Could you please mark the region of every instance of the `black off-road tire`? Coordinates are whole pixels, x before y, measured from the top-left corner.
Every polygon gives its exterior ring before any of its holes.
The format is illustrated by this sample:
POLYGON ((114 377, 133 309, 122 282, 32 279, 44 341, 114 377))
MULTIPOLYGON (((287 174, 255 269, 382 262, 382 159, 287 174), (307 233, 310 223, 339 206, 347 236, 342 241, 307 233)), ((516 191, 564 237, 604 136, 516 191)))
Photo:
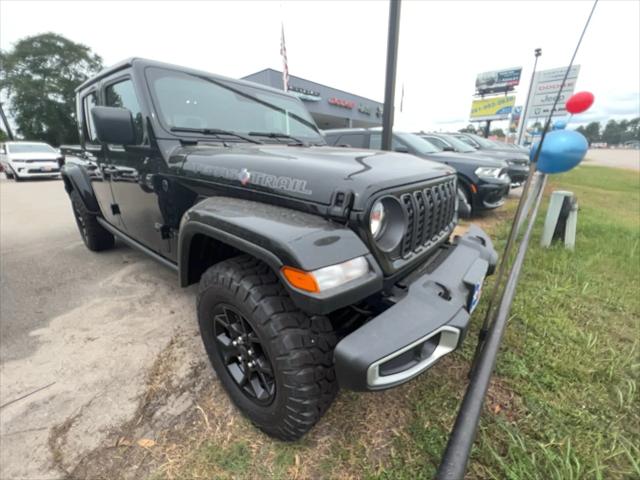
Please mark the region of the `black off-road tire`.
POLYGON ((80 196, 76 190, 71 190, 70 195, 73 211, 79 231, 84 242, 88 249, 92 251, 101 251, 109 249, 113 247, 115 243, 115 239, 113 235, 98 223, 96 215, 87 210, 80 196))
POLYGON ((211 266, 201 277, 197 301, 198 317, 203 342, 210 360, 220 380, 235 404, 255 425, 269 435, 282 440, 291 441, 300 438, 320 419, 335 398, 338 389, 333 363, 333 352, 337 338, 327 317, 307 315, 296 307, 272 270, 267 266, 249 255, 242 255, 211 266), (215 314, 228 307, 242 315, 261 343, 256 349, 261 351, 272 367, 274 390, 269 404, 260 404, 256 398, 250 398, 230 372, 217 332, 220 315, 215 314))

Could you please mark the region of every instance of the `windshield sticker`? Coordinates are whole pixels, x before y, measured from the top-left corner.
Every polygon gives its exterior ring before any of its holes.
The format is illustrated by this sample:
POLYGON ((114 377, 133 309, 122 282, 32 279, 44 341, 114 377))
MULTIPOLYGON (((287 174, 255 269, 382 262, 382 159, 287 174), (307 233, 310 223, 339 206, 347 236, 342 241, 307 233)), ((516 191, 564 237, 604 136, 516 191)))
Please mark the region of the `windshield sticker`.
POLYGON ((307 181, 302 179, 285 176, 278 176, 256 171, 250 171, 245 168, 240 169, 217 166, 211 166, 197 165, 195 168, 197 172, 226 179, 239 181, 244 186, 251 184, 269 188, 307 195, 311 195, 314 193, 307 186, 307 181))

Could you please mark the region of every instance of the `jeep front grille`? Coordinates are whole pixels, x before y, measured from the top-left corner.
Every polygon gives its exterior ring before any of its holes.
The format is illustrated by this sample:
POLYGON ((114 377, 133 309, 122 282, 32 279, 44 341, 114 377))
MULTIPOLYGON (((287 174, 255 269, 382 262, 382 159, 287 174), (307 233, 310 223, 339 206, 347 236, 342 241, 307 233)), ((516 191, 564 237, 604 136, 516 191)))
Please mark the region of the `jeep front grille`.
POLYGON ((442 182, 409 192, 400 194, 399 198, 407 214, 407 229, 400 246, 398 257, 405 259, 440 242, 444 237, 449 235, 455 223, 456 177, 454 176, 442 182))

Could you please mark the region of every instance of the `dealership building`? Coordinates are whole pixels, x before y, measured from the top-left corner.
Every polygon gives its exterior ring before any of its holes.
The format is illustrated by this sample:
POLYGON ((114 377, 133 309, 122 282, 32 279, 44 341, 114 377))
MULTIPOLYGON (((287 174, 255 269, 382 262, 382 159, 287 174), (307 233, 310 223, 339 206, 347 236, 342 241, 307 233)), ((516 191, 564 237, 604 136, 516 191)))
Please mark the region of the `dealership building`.
MULTIPOLYGON (((376 127, 382 125, 382 118, 383 104, 370 99, 330 87, 295 76, 289 75, 289 93, 298 96, 303 102, 319 127, 324 130, 334 128, 376 127)), ((243 79, 282 90, 283 82, 282 72, 271 69, 265 69, 242 78, 243 79)))

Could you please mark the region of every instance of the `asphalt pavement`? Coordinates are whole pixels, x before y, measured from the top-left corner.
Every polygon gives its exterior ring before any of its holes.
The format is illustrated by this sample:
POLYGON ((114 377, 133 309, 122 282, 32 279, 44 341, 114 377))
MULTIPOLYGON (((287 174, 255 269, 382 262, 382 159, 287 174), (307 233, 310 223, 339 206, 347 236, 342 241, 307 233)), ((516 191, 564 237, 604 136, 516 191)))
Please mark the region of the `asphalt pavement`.
POLYGON ((159 355, 178 334, 190 339, 183 358, 186 365, 205 359, 198 338, 193 288, 180 289, 175 273, 119 243, 111 251, 95 253, 86 249, 77 231, 69 200, 60 179, 18 182, 7 180, 2 174, 0 184, 0 479, 34 479, 65 478, 84 454, 101 445, 111 430, 131 418, 146 388, 147 374, 159 355))

